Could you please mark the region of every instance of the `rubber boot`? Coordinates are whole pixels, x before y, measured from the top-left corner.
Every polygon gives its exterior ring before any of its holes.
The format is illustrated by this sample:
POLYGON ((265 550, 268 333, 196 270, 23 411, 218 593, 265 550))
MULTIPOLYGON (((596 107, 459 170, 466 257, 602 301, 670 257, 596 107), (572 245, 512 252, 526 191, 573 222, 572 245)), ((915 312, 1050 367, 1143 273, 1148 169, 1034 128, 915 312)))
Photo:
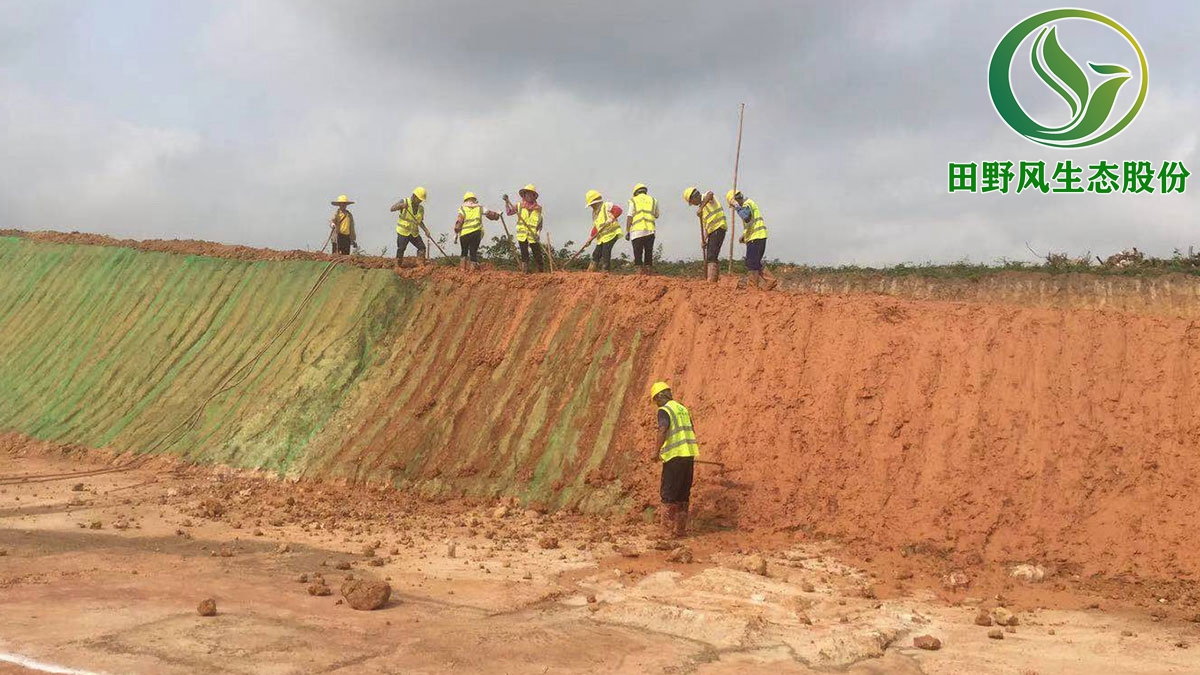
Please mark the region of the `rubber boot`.
POLYGON ((661 519, 660 525, 664 536, 668 538, 672 537, 675 530, 677 521, 679 508, 677 504, 669 503, 662 504, 661 519))
POLYGON ((416 255, 417 261, 418 266, 424 266, 428 261, 428 248, 423 250, 418 250, 416 255))
POLYGON ((755 288, 760 288, 762 277, 761 272, 755 271, 751 271, 748 275, 748 286, 755 288))
POLYGON ((459 265, 460 270, 464 272, 468 272, 469 261, 464 257, 460 262, 460 267, 459 265))
POLYGON ((593 260, 591 261, 590 261, 587 268, 587 272, 595 272, 597 268, 596 262, 593 260))
POLYGON ((689 505, 688 501, 677 505, 674 514, 673 523, 673 531, 672 533, 675 538, 681 538, 686 536, 686 532, 688 517, 689 505))
POLYGON ((779 283, 777 278, 764 268, 760 275, 764 280, 761 286, 762 289, 768 291, 772 290, 777 287, 778 283, 779 283))

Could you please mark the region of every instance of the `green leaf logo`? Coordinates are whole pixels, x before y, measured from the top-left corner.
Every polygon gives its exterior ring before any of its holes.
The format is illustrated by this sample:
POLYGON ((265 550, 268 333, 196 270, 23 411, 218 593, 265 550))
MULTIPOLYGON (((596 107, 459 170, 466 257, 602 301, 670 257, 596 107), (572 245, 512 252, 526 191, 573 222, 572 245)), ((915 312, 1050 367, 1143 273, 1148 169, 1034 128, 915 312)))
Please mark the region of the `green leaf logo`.
POLYGON ((1131 123, 1144 103, 1148 89, 1148 71, 1144 53, 1135 38, 1122 26, 1107 16, 1081 9, 1056 9, 1037 14, 1024 20, 1007 33, 997 46, 989 67, 989 88, 994 105, 1001 118, 1016 131, 1032 141, 1052 147, 1075 148, 1096 145, 1113 137, 1131 123), (1075 19, 1097 22, 1114 30, 1126 40, 1137 54, 1141 75, 1140 91, 1132 107, 1123 117, 1112 114, 1120 89, 1134 76, 1123 65, 1087 63, 1092 72, 1103 79, 1093 88, 1087 72, 1067 53, 1059 41, 1058 26, 1053 22, 1075 19), (1033 70, 1039 78, 1065 102, 1072 116, 1067 124, 1056 127, 1043 126, 1031 118, 1017 101, 1011 82, 1011 71, 1018 50, 1027 37, 1036 34, 1029 57, 1033 70))

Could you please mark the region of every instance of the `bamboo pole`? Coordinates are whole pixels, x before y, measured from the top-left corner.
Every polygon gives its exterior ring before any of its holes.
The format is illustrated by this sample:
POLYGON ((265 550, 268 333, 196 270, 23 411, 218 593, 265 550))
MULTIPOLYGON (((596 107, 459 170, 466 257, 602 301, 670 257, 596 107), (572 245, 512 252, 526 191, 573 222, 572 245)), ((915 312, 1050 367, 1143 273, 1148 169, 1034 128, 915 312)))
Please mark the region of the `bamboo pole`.
POLYGON ((500 212, 500 218, 501 222, 511 246, 514 257, 514 263, 520 271, 521 265, 521 260, 518 251, 516 241, 507 227, 503 212, 500 212))
MULTIPOLYGON (((745 103, 739 104, 739 119, 737 139, 737 148, 735 156, 735 164, 733 174, 733 188, 735 195, 738 188, 738 175, 740 160, 740 151, 742 139, 742 134, 745 103)), ((736 209, 731 203, 730 232, 730 254, 728 272, 732 273, 733 269, 734 255, 734 241, 736 238, 737 216, 736 209)))

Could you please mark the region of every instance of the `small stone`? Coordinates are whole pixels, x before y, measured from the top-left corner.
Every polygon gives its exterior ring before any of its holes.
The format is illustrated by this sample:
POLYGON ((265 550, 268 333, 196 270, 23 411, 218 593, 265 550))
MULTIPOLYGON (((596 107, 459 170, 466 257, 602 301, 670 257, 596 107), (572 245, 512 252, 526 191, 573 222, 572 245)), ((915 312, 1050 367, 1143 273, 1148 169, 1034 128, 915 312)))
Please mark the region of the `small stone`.
POLYGON ((392 589, 386 582, 354 579, 344 583, 340 589, 343 597, 354 610, 369 611, 382 608, 389 600, 392 589))
POLYGON ((1031 564, 1018 564, 1009 569, 1009 575, 1013 578, 1029 583, 1037 583, 1042 581, 1046 576, 1046 570, 1040 566, 1031 564))
POLYGON ((559 548, 559 542, 557 538, 552 536, 546 536, 539 539, 538 542, 539 547, 543 549, 555 549, 559 548))
POLYGON ((100 530, 103 526, 100 520, 90 521, 89 528, 95 530, 100 530))
POLYGON ((526 580, 532 580, 533 577, 531 572, 527 571, 523 574, 523 579, 526 580))
POLYGON ((1182 641, 1175 642, 1174 645, 1176 648, 1183 649, 1188 649, 1190 645, 1186 642, 1181 640, 1182 641))
POLYGON ((760 555, 751 555, 743 560, 742 567, 747 572, 761 576, 767 576, 768 567, 766 559, 760 555))
POLYGON ((994 628, 989 630, 987 634, 988 638, 998 640, 1004 639, 1004 633, 1003 629, 999 628, 994 628))
POLYGON ((675 549, 675 545, 673 542, 666 540, 658 540, 654 542, 652 547, 656 550, 665 551, 669 551, 675 549))
POLYGON ((985 608, 980 608, 974 620, 975 625, 986 627, 989 627, 993 625, 993 620, 989 612, 985 608))
POLYGON ((674 549, 666 558, 667 562, 688 564, 694 562, 694 555, 689 547, 684 546, 674 549))
POLYGON ((8 555, 8 553, 7 549, 1 548, 0 549, 0 557, 4 557, 8 555))
POLYGON ((801 624, 811 626, 813 622, 809 616, 806 613, 797 611, 796 615, 797 621, 801 624))
POLYGON ((300 573, 296 579, 297 582, 304 584, 309 582, 309 575, 305 573, 300 573))
POLYGON ((586 600, 588 604, 593 604, 597 602, 597 598, 594 594, 590 594, 586 596, 586 600))
POLYGON ((913 646, 920 649, 932 651, 935 651, 940 649, 942 645, 940 639, 929 635, 921 635, 913 638, 913 646))
POLYGON ((209 598, 200 602, 197 608, 197 611, 200 616, 210 617, 216 615, 217 611, 215 600, 209 598))
POLYGON ((1052 636, 1056 635, 1056 630, 1052 628, 1051 628, 1047 630, 1047 634, 1052 636))
POLYGON ((336 570, 347 570, 351 569, 351 565, 349 561, 342 560, 337 562, 334 566, 336 570))
POLYGON ((313 596, 329 596, 333 592, 323 581, 313 584, 308 587, 308 593, 313 596))
POLYGON ((82 492, 85 488, 84 483, 77 483, 72 486, 72 491, 77 492, 82 492))
POLYGON ((1133 637, 1134 635, 1133 631, 1127 630, 1122 630, 1121 632, 1121 636, 1124 637, 1133 637))
POLYGON ((291 552, 291 547, 289 543, 284 542, 279 544, 276 549, 276 553, 282 554, 291 552))
POLYGON ((375 557, 376 553, 376 546, 369 545, 364 547, 362 555, 367 558, 371 558, 375 557))
POLYGON ((803 582, 800 587, 802 592, 811 593, 815 592, 815 587, 812 583, 808 582, 803 582))
POLYGON ((944 576, 941 581, 944 589, 954 592, 964 590, 970 586, 971 582, 970 578, 965 573, 956 571, 944 576))
POLYGON ((494 508, 492 513, 492 517, 496 519, 502 519, 508 516, 510 512, 510 507, 506 504, 501 504, 494 508))
POLYGON ((368 565, 374 567, 383 567, 386 561, 381 558, 372 558, 368 561, 368 565))
POLYGON ((231 549, 226 546, 221 546, 218 553, 219 557, 233 557, 234 553, 232 549, 231 549))
POLYGON ((1017 626, 1020 620, 1009 610, 1003 607, 995 607, 991 613, 991 617, 996 624, 1002 626, 1017 626))

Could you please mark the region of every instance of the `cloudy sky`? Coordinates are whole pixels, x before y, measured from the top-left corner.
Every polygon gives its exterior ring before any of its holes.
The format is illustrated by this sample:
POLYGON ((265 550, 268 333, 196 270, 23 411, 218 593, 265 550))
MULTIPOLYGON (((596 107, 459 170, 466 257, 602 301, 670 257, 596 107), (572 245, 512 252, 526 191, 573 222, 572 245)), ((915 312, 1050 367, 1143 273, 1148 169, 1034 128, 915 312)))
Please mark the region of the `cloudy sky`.
MULTIPOLYGON (((986 73, 992 51, 1005 32, 1025 17, 1059 5, 1019 0, 1005 3, 946 0, 855 2, 482 0, 181 2, 117 0, 0 0, 0 227, 89 231, 135 237, 199 238, 269 247, 316 247, 325 238, 330 199, 345 191, 354 199, 361 244, 375 252, 395 242, 389 205, 419 184, 429 189, 428 222, 435 232, 449 231, 463 190, 474 190, 491 206, 526 182, 538 184, 555 244, 585 239, 591 223, 582 196, 591 187, 624 204, 633 183, 646 182, 661 202, 660 238, 669 257, 695 256, 699 248, 696 221, 679 196, 688 184, 723 192, 731 182, 739 101, 747 104, 739 186, 761 204, 770 230, 768 256, 818 265, 1030 258, 1025 241, 1038 250, 1107 254, 1133 244, 1159 255, 1200 242, 1200 41, 1200 3, 1188 0, 1135 3, 1093 0, 1085 5, 1121 21, 1138 39, 1150 60, 1150 93, 1141 114, 1123 134, 1095 149, 1046 149, 1021 138, 999 119, 988 96, 986 73), (1186 195, 948 195, 948 161, 1183 161, 1196 175, 1186 195)), ((1077 60, 1135 65, 1109 32, 1060 26, 1060 43, 1077 60)), ((1037 119, 1070 118, 1066 104, 1034 80, 1028 61, 1013 71, 1019 95, 1037 119)))

